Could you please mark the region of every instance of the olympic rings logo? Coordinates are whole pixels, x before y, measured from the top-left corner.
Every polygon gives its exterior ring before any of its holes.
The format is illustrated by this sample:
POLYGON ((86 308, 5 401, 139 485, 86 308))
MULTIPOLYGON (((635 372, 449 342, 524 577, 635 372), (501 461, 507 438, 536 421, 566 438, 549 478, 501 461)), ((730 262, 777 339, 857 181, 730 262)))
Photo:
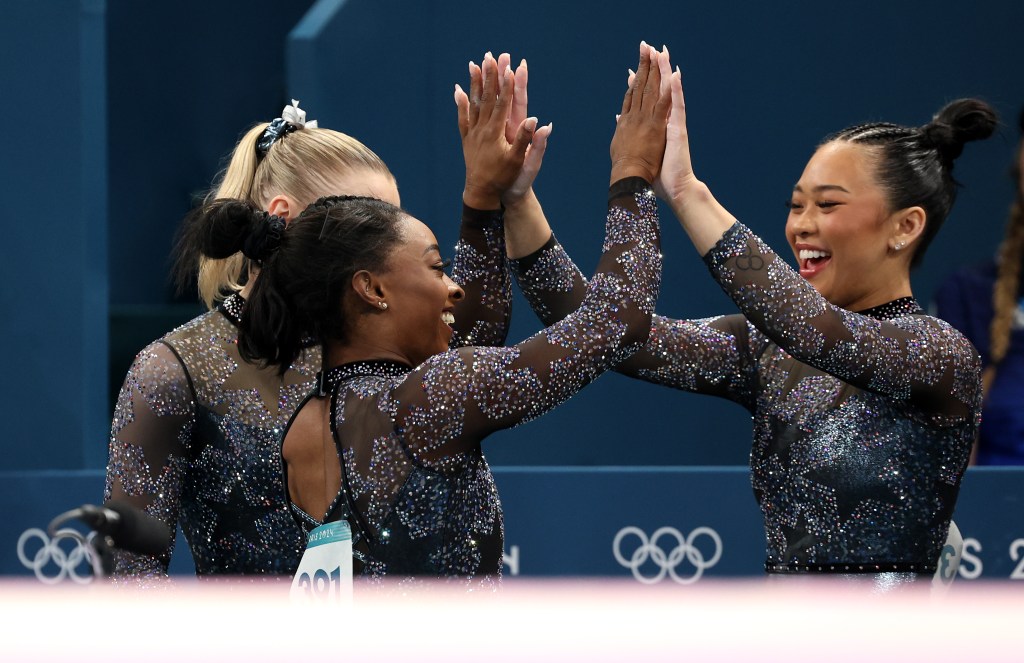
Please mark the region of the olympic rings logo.
POLYGON ((668 575, 676 582, 682 584, 690 584, 699 580, 705 570, 714 566, 720 559, 723 548, 721 538, 714 529, 704 526, 694 529, 688 536, 684 536, 674 527, 660 527, 649 539, 643 530, 633 526, 626 526, 619 531, 613 541, 613 553, 616 559, 622 566, 630 569, 636 580, 646 584, 653 584, 661 581, 668 575), (639 545, 628 558, 622 553, 622 540, 631 535, 639 539, 639 545), (694 544, 700 536, 708 537, 713 545, 713 553, 708 557, 694 544), (685 562, 694 569, 692 575, 681 575, 676 571, 685 562), (664 536, 675 542, 675 546, 667 552, 659 543, 664 536), (653 575, 645 575, 642 570, 649 561, 658 569, 653 575))
POLYGON ((93 565, 95 561, 95 552, 91 545, 95 532, 91 533, 84 541, 82 535, 75 530, 67 529, 58 530, 52 541, 42 529, 31 528, 24 531, 19 538, 17 546, 18 558, 25 567, 33 571, 37 579, 46 584, 56 584, 69 577, 76 583, 87 584, 93 581, 93 565), (28 552, 35 547, 28 544, 34 539, 38 539, 41 546, 32 553, 28 552), (62 541, 72 541, 72 546, 66 550, 61 544, 62 541))
POLYGON ((735 267, 742 271, 756 271, 764 268, 765 262, 762 256, 752 253, 748 248, 745 252, 735 257, 735 267))

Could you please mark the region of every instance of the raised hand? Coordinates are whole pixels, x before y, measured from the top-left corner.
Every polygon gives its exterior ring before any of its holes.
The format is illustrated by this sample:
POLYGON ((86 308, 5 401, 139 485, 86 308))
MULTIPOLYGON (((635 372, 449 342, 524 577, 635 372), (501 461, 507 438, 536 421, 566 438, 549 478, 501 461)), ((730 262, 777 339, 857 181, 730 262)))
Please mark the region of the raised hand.
POLYGON ((672 98, 666 80, 663 84, 659 62, 659 53, 643 42, 640 49, 640 62, 635 76, 624 98, 610 150, 612 165, 611 183, 626 177, 639 176, 651 183, 660 172, 665 150, 667 120, 672 98))
MULTIPOLYGON (((667 46, 656 57, 663 87, 671 102, 666 134, 666 144, 659 172, 653 182, 656 194, 670 205, 700 255, 705 255, 736 220, 727 210, 718 203, 705 185, 697 179, 693 171, 690 155, 686 119, 685 103, 679 68, 672 72, 667 46)), ((635 89, 640 72, 634 73, 630 71, 628 96, 635 89)))
POLYGON ((659 58, 662 80, 668 80, 671 97, 671 107, 668 123, 666 148, 660 171, 654 183, 654 189, 658 196, 667 201, 677 200, 697 181, 693 172, 690 155, 686 122, 685 102, 681 82, 681 73, 678 68, 672 72, 668 48, 664 46, 659 58))
MULTIPOLYGON (((499 63, 488 52, 481 67, 470 62, 470 94, 466 94, 460 86, 456 85, 455 100, 458 110, 458 121, 466 166, 466 181, 463 198, 466 204, 477 209, 496 209, 500 204, 502 195, 508 191, 522 171, 527 151, 536 130, 536 118, 526 118, 520 121, 513 135, 509 138, 514 96, 515 76, 508 65, 507 55, 502 56, 505 66, 499 70, 499 63)), ((521 109, 525 115, 525 103, 521 109)))
MULTIPOLYGON (((550 123, 535 130, 532 142, 527 150, 523 167, 519 175, 502 197, 502 202, 507 208, 518 203, 528 194, 541 167, 548 139, 554 126, 550 123)), ((523 59, 515 71, 514 82, 514 92, 511 112, 506 128, 506 139, 511 142, 518 128, 527 117, 528 97, 528 63, 523 59)), ((499 57, 499 68, 503 57, 507 57, 507 53, 499 57)))

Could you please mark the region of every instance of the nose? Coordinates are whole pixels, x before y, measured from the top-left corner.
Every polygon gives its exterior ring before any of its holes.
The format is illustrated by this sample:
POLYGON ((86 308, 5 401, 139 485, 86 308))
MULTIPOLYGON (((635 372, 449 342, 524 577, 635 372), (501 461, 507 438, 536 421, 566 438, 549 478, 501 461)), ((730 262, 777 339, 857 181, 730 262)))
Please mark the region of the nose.
POLYGON ((813 209, 805 209, 800 213, 796 213, 791 211, 787 218, 786 229, 787 235, 795 237, 806 237, 814 232, 815 226, 814 212, 813 209))
POLYGON ((463 289, 449 277, 446 274, 445 279, 446 277, 449 293, 449 299, 455 302, 461 301, 465 297, 465 293, 463 289))

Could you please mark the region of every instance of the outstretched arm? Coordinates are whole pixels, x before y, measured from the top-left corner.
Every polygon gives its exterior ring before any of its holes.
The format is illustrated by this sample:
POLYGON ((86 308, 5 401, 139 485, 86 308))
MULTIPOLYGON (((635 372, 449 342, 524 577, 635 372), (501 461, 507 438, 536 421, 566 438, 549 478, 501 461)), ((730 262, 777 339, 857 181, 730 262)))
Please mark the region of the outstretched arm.
POLYGON ((668 106, 656 67, 650 67, 658 56, 644 47, 637 84, 627 96, 612 145, 612 179, 604 252, 579 310, 553 326, 511 348, 466 348, 434 357, 413 372, 399 388, 401 407, 397 418, 407 442, 421 460, 434 461, 474 448, 489 433, 534 418, 557 406, 642 344, 650 328, 650 319, 660 280, 660 256, 656 203, 649 187, 656 175, 664 147, 664 132, 668 106))
MULTIPOLYGON (((617 366, 616 371, 637 378, 682 389, 726 397, 749 406, 753 402, 754 370, 748 326, 740 315, 704 320, 675 320, 654 315, 648 344, 617 366)), ((587 281, 565 250, 555 239, 538 200, 531 192, 514 206, 507 206, 505 217, 507 247, 511 269, 527 300, 545 325, 550 325, 576 310, 582 302, 587 281)), ((674 156, 681 134, 678 114, 670 114, 665 157, 662 167, 677 167, 674 156)), ((674 82, 666 47, 659 55, 658 62, 663 82, 674 82)), ((660 174, 654 183, 656 191, 663 191, 660 183, 664 176, 660 174)), ((632 70, 627 84, 631 88, 636 80, 632 70)))
POLYGON ((527 66, 524 60, 513 75, 509 67, 509 54, 501 54, 496 62, 489 52, 484 58, 482 68, 470 62, 470 96, 456 84, 455 98, 466 166, 466 183, 460 235, 453 264, 452 278, 463 287, 467 295, 457 306, 451 347, 474 345, 503 345, 508 331, 511 306, 511 280, 505 264, 505 237, 501 205, 496 203, 492 194, 497 191, 501 200, 516 200, 522 197, 539 169, 549 127, 536 128, 536 118, 526 118, 527 66), (510 160, 519 163, 518 173, 510 180, 503 174, 497 174, 510 160), (495 106, 488 115, 481 115, 484 104, 495 106))
POLYGON ((658 185, 668 199, 678 219, 721 287, 733 300, 752 325, 794 357, 859 388, 883 394, 936 414, 939 421, 970 417, 975 410, 980 389, 978 355, 963 336, 938 319, 908 315, 887 323, 834 306, 718 203, 706 185, 696 178, 691 164, 682 86, 678 77, 672 80, 672 113, 668 141, 677 148, 668 151, 658 185))

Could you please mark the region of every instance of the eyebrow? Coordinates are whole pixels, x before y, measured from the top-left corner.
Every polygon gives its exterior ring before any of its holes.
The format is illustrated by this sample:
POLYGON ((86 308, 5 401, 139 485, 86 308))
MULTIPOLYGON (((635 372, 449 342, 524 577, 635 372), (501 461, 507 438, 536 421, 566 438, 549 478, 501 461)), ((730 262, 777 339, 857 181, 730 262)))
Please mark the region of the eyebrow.
MULTIPOLYGON (((824 185, 820 185, 813 187, 812 192, 819 193, 825 191, 839 191, 847 193, 851 193, 846 189, 839 185, 829 184, 824 185)), ((803 190, 798 183, 793 190, 797 192, 803 193, 803 190)))
POLYGON ((433 251, 440 253, 440 249, 438 244, 431 244, 425 249, 422 255, 425 255, 433 251))

